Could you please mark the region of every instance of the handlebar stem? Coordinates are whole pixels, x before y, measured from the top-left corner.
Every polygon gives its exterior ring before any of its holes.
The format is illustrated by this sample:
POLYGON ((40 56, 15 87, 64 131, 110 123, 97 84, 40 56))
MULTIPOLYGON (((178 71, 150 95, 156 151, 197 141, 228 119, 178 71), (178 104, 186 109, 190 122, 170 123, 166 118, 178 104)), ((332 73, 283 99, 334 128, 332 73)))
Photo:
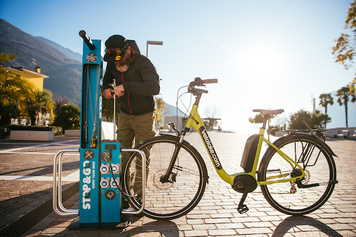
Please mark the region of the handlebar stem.
POLYGON ((194 105, 198 105, 197 106, 199 105, 202 94, 203 93, 199 93, 197 94, 196 95, 196 99, 194 105))
POLYGON ((205 86, 204 84, 214 83, 218 83, 218 79, 207 79, 203 80, 199 77, 196 77, 194 81, 190 82, 189 86, 188 87, 188 92, 191 93, 196 96, 196 99, 194 105, 198 105, 200 101, 203 92, 204 93, 208 93, 208 91, 206 90, 195 88, 195 86, 205 86))

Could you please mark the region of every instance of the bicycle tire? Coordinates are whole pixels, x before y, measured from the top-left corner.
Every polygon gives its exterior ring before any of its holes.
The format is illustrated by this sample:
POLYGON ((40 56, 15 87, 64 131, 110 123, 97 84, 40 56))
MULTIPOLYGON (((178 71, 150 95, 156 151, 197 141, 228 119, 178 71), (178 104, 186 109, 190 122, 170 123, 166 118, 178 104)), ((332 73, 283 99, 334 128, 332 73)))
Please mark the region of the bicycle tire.
MULTIPOLYGON (((145 140, 142 144, 139 145, 135 148, 145 152, 146 157, 146 200, 143 214, 154 219, 162 219, 166 220, 178 218, 190 212, 199 202, 203 196, 208 178, 206 166, 201 156, 194 147, 184 140, 172 172, 176 173, 174 182, 163 183, 159 180, 166 172, 174 150, 177 145, 178 136, 162 135, 145 140)), ((133 197, 127 198, 133 208, 138 209, 141 207, 140 198, 140 193, 142 189, 142 177, 140 177, 140 172, 136 172, 142 169, 140 158, 137 154, 133 153, 128 160, 123 175, 123 183, 125 191, 133 197)))
MULTIPOLYGON (((291 215, 303 215, 314 211, 321 207, 330 197, 336 184, 336 168, 331 149, 324 143, 317 138, 307 134, 293 134, 281 138, 273 144, 303 167, 306 177, 301 182, 305 185, 309 185, 309 188, 298 188, 296 182, 290 182, 261 185, 261 189, 264 196, 270 205, 280 212, 291 215), (320 184, 320 186, 312 186, 315 184, 320 184)), ((258 174, 258 181, 266 181, 266 177, 272 174, 289 172, 291 174, 287 177, 296 177, 299 169, 293 169, 276 151, 273 147, 269 147, 266 152, 262 160, 258 174)))

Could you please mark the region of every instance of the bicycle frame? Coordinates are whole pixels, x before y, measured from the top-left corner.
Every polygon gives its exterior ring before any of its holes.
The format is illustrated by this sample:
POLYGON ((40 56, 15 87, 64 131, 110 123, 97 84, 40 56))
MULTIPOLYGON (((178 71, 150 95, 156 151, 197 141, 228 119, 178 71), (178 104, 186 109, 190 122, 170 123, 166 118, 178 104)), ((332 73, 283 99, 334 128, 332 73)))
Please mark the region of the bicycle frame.
MULTIPOLYGON (((300 215, 309 213, 318 209, 328 200, 337 182, 336 177, 336 169, 332 150, 321 139, 320 129, 306 133, 298 131, 289 131, 289 134, 278 139, 272 143, 264 137, 268 121, 277 115, 283 113, 284 109, 254 109, 253 112, 259 112, 263 117, 263 123, 258 133, 249 137, 240 160, 242 170, 229 175, 224 169, 201 117, 198 111, 199 104, 202 94, 209 92, 201 88, 206 84, 217 83, 217 79, 202 79, 198 77, 188 85, 188 93, 195 95, 195 100, 186 119, 184 128, 180 132, 176 129, 174 123, 169 122, 169 128, 177 134, 164 134, 143 141, 137 148, 150 155, 152 162, 148 162, 147 170, 151 171, 147 177, 148 202, 153 205, 147 205, 143 213, 150 218, 159 219, 171 219, 178 218, 188 213, 196 207, 203 196, 209 181, 208 169, 200 151, 187 141, 184 137, 194 129, 199 134, 208 153, 215 170, 221 179, 228 183, 233 190, 242 194, 236 210, 241 214, 246 213, 249 209, 245 203, 247 196, 261 184, 261 191, 267 202, 275 209, 285 214, 292 215, 300 215), (265 153, 261 161, 259 156, 265 153)), ((138 209, 141 204, 140 195, 141 187, 135 184, 146 178, 142 175, 136 175, 137 165, 137 158, 134 154, 129 160, 124 171, 124 187, 131 195, 128 200, 133 207, 138 209)), ((178 99, 183 95, 178 93, 178 99)))
POLYGON ((222 166, 206 129, 198 112, 198 104, 200 99, 200 95, 196 98, 196 102, 193 106, 191 110, 190 115, 186 123, 185 131, 190 131, 191 128, 195 129, 201 136, 215 169, 218 174, 223 180, 231 185, 233 185, 235 177, 239 175, 249 175, 253 176, 256 180, 258 185, 265 185, 274 183, 291 182, 301 179, 305 176, 304 169, 296 162, 279 149, 272 143, 265 138, 264 139, 265 128, 261 126, 259 135, 260 135, 258 144, 255 156, 252 172, 248 173, 244 172, 233 174, 231 175, 226 173, 222 166), (281 173, 277 175, 266 177, 267 181, 259 182, 256 178, 256 172, 263 142, 274 148, 278 154, 290 164, 292 168, 297 167, 302 171, 302 175, 286 179, 284 178, 291 174, 289 173, 281 173))

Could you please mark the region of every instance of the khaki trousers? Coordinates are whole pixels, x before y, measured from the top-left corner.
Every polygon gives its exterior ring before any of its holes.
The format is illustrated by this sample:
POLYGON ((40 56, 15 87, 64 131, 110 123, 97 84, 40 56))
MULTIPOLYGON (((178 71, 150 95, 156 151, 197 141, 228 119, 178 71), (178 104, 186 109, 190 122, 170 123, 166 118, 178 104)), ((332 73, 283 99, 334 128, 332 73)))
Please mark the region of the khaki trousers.
MULTIPOLYGON (((135 147, 142 141, 151 137, 155 137, 154 121, 153 112, 141 115, 130 115, 120 112, 119 116, 118 129, 118 139, 120 143, 121 148, 133 148, 133 142, 135 142, 135 147)), ((127 152, 123 152, 121 159, 121 166, 123 170, 126 165, 129 156, 127 152)))

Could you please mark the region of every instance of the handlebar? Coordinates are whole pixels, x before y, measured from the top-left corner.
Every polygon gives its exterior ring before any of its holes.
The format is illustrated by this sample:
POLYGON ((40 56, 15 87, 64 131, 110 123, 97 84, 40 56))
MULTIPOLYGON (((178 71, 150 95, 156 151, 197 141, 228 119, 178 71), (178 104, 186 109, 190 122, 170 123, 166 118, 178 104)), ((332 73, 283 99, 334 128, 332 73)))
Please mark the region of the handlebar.
POLYGON ((190 83, 190 86, 204 86, 204 84, 218 83, 218 79, 206 79, 202 80, 200 77, 196 77, 195 80, 190 83))
POLYGON ((83 40, 85 43, 89 48, 89 49, 93 50, 95 49, 95 45, 92 43, 91 39, 87 36, 85 31, 83 30, 82 29, 79 33, 79 36, 83 38, 83 40))
POLYGON ((205 86, 205 84, 218 83, 218 79, 206 79, 202 80, 200 77, 196 77, 194 81, 190 82, 188 89, 188 92, 190 92, 194 94, 201 93, 208 93, 208 91, 206 90, 195 88, 195 86, 205 86))
POLYGON ((200 81, 204 84, 217 83, 218 83, 218 79, 207 79, 200 81))

